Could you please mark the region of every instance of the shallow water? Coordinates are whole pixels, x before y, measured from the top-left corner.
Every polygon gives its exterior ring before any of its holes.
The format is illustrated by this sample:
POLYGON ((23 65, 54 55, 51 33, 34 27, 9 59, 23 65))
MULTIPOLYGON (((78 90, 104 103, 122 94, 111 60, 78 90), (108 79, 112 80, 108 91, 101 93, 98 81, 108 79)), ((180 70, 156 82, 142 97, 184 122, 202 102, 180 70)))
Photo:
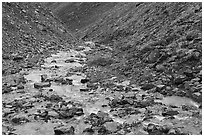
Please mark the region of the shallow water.
POLYGON ((174 96, 167 96, 169 97, 165 97, 161 100, 155 100, 155 102, 161 102, 163 104, 167 105, 180 106, 184 105, 197 107, 198 109, 199 105, 199 104, 193 101, 192 99, 184 97, 174 96))

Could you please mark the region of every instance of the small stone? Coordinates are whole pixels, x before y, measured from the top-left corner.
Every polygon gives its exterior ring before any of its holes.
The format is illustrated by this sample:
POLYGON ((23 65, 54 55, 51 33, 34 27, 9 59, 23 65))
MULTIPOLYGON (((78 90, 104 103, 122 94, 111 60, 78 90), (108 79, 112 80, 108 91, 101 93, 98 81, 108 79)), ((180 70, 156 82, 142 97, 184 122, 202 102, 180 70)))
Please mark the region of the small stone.
POLYGON ((68 59, 64 61, 66 62, 64 63, 72 63, 76 61, 73 59, 68 59))
POLYGON ((49 99, 51 102, 59 102, 63 100, 63 98, 58 95, 52 94, 49 99))
POLYGON ((166 134, 171 135, 176 135, 176 130, 174 129, 170 129, 168 133, 166 134))
POLYGON ((17 55, 18 56, 14 56, 13 59, 15 61, 23 60, 25 58, 23 56, 17 55))
POLYGON ((3 95, 5 93, 9 93, 13 91, 14 90, 10 87, 4 86, 3 85, 2 90, 3 95))
POLYGON ((174 84, 179 85, 183 83, 186 79, 186 77, 181 75, 182 76, 177 76, 174 80, 174 84))
POLYGON ((196 100, 198 102, 202 102, 202 94, 200 92, 196 92, 192 94, 192 98, 196 100))
POLYGON ((20 83, 17 87, 17 89, 24 89, 24 86, 21 84, 20 83))
POLYGON ((48 77, 47 74, 43 74, 42 76, 41 74, 41 82, 45 82, 46 81, 48 77))
POLYGON ((30 121, 24 116, 16 115, 18 116, 14 116, 11 120, 14 124, 20 124, 25 123, 30 121))
POLYGON ((140 88, 143 90, 149 90, 157 86, 153 85, 155 84, 147 83, 149 84, 145 84, 140 88))
POLYGON ((90 79, 81 79, 81 83, 84 84, 90 81, 88 80, 90 79))
POLYGON ((150 133, 155 131, 156 130, 156 126, 154 124, 150 123, 151 124, 148 124, 147 128, 147 132, 150 133))
POLYGON ((64 82, 64 78, 62 77, 57 77, 57 79, 56 77, 54 81, 56 82, 63 83, 64 82))
POLYGON ((57 61, 56 60, 52 60, 51 63, 57 63, 57 61))
POLYGON ((63 127, 58 127, 54 128, 54 131, 55 135, 74 135, 75 133, 74 134, 75 130, 73 126, 61 126, 63 127))
POLYGON ((86 92, 90 90, 87 88, 83 89, 80 89, 81 92, 86 92))
POLYGON ((169 126, 165 125, 163 125, 161 129, 162 132, 166 134, 169 132, 170 128, 169 126))
POLYGON ((59 116, 60 115, 56 112, 54 111, 50 111, 49 110, 48 115, 54 118, 58 118, 59 116))
POLYGON ((38 88, 37 89, 45 87, 50 87, 51 85, 51 83, 49 82, 44 82, 40 83, 34 83, 34 88, 38 88))
POLYGON ((66 81, 68 85, 73 85, 73 79, 70 79, 66 78, 66 81))
POLYGON ((169 110, 171 111, 163 112, 162 115, 165 116, 173 116, 179 114, 179 112, 177 111, 169 110))
POLYGON ((160 72, 164 72, 165 71, 165 67, 162 65, 157 65, 156 67, 156 71, 160 72))
POLYGON ((83 132, 83 134, 88 135, 93 135, 94 134, 94 130, 91 128, 86 128, 83 132))

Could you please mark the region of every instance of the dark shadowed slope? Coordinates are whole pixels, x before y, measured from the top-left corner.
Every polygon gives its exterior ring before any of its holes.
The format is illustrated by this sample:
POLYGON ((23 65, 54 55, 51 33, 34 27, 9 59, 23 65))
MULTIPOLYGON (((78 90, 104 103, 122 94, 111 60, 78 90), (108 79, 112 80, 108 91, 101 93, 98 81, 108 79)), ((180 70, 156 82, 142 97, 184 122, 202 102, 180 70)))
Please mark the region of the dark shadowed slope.
POLYGON ((45 5, 52 9, 53 13, 58 17, 65 23, 69 30, 71 30, 74 32, 78 30, 79 29, 83 28, 99 19, 103 13, 113 8, 117 3, 112 3, 102 2, 104 3, 96 2, 67 2, 65 3, 45 3, 45 5))

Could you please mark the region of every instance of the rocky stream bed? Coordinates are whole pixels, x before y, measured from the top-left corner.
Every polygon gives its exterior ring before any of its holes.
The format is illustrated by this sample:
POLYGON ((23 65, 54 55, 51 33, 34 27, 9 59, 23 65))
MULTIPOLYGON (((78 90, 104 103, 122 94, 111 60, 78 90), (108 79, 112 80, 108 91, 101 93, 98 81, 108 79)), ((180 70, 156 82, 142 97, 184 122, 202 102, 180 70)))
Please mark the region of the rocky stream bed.
POLYGON ((3 117, 2 134, 7 135, 65 135, 83 135, 97 134, 104 135, 108 134, 117 135, 133 135, 138 134, 142 135, 155 134, 164 135, 168 134, 173 135, 202 134, 202 113, 201 104, 195 102, 189 98, 176 96, 165 96, 159 93, 164 85, 158 85, 154 87, 147 85, 140 87, 132 84, 127 80, 118 83, 117 77, 113 77, 105 81, 109 83, 115 88, 104 88, 98 83, 91 83, 83 68, 86 64, 86 56, 92 49, 88 47, 79 46, 78 48, 67 51, 60 51, 44 60, 44 64, 37 68, 24 69, 19 73, 10 75, 10 79, 7 78, 9 84, 3 84, 4 92, 2 96, 3 100, 3 117))

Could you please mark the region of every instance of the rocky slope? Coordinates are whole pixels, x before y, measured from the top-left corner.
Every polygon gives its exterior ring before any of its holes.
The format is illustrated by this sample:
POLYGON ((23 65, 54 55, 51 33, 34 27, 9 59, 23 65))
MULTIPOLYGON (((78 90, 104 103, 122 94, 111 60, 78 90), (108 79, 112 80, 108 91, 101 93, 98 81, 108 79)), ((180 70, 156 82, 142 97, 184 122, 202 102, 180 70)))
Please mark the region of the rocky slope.
POLYGON ((174 135, 202 135, 202 78, 201 55, 202 57, 201 45, 202 41, 201 36, 202 31, 201 26, 202 10, 201 3, 115 3, 107 12, 103 8, 103 4, 99 2, 99 11, 93 14, 94 8, 88 8, 88 14, 81 14, 90 6, 95 6, 95 3, 74 3, 73 9, 65 10, 67 6, 70 7, 70 3, 49 3, 3 3, 3 55, 2 112, 2 134, 11 135, 71 135, 75 134, 80 135, 174 135), (73 19, 70 26, 79 29, 74 35, 83 39, 84 43, 76 39, 63 27, 66 23, 61 23, 45 6, 52 7, 53 13, 64 12, 71 17, 70 13, 74 12, 83 19, 93 15, 94 19, 79 25, 73 19), (96 17, 100 14, 100 18, 96 17))
MULTIPOLYGON (((176 94, 192 98, 201 103, 201 85, 202 77, 201 79, 202 49, 202 7, 201 3, 181 3, 117 3, 109 10, 101 15, 99 14, 101 18, 88 26, 84 25, 84 28, 79 27, 79 30, 76 35, 86 41, 90 41, 97 42, 99 46, 100 44, 109 46, 113 49, 108 56, 110 58, 115 60, 107 66, 107 67, 118 74, 124 76, 132 81, 133 83, 141 85, 151 83, 155 85, 164 85, 169 87, 170 92, 164 93, 170 95, 176 94), (179 92, 173 90, 179 90, 179 92)), ((100 50, 97 56, 101 53, 102 57, 106 56, 100 50)), ((68 13, 74 12, 76 10, 73 10, 68 13)))
POLYGON ((79 30, 93 23, 100 18, 101 15, 105 12, 109 10, 117 4, 118 3, 104 2, 64 2, 66 3, 58 2, 54 2, 52 3, 45 3, 45 5, 51 9, 52 9, 53 13, 64 23, 66 27, 74 33, 79 30))
POLYGON ((2 42, 3 46, 2 50, 3 54, 3 75, 12 73, 13 74, 25 67, 31 67, 37 64, 41 56, 45 56, 49 53, 57 49, 65 48, 72 44, 77 43, 77 40, 65 29, 57 18, 52 14, 50 10, 49 10, 40 3, 2 3, 2 42))

